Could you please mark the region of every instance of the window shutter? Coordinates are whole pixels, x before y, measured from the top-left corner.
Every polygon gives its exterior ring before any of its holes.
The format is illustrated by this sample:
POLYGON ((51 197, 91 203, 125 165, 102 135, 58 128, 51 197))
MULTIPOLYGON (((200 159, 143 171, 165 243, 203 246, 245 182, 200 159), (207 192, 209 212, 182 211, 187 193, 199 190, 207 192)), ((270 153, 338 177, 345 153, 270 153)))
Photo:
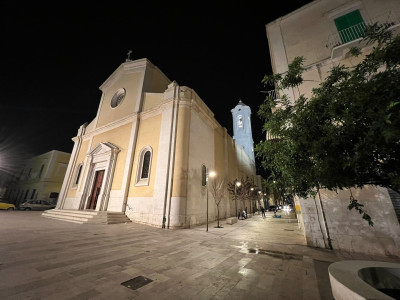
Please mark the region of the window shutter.
POLYGON ((349 13, 334 20, 341 39, 343 43, 346 43, 359 38, 362 37, 364 31, 365 25, 359 10, 354 11, 349 13))

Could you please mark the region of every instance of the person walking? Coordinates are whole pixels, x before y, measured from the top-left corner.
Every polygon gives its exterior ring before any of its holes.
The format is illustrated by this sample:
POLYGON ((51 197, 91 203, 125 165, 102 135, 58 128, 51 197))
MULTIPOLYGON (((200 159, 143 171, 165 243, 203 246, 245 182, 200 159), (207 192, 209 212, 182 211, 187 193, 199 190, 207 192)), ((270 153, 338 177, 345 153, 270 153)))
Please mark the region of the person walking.
POLYGON ((264 207, 261 207, 262 217, 265 218, 266 217, 265 212, 265 211, 264 207))

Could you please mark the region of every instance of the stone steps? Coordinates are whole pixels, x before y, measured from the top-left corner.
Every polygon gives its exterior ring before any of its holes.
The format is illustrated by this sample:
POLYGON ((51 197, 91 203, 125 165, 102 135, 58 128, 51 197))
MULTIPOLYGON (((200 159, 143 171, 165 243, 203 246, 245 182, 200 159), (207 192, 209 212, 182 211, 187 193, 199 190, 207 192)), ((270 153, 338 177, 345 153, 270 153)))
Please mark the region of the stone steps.
POLYGON ((121 223, 132 222, 124 213, 120 212, 96 211, 76 210, 53 209, 43 211, 42 215, 43 217, 65 221, 82 224, 116 224, 121 223))

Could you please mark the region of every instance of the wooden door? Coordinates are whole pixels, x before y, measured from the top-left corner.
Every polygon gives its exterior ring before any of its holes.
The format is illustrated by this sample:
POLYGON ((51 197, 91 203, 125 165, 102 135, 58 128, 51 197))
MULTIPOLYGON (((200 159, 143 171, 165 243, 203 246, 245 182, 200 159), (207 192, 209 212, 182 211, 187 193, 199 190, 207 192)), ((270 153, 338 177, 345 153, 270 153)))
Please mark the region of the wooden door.
POLYGON ((95 209, 100 192, 102 184, 104 172, 104 170, 99 170, 101 171, 96 171, 95 178, 93 185, 92 191, 90 197, 89 203, 87 208, 90 209, 95 209))

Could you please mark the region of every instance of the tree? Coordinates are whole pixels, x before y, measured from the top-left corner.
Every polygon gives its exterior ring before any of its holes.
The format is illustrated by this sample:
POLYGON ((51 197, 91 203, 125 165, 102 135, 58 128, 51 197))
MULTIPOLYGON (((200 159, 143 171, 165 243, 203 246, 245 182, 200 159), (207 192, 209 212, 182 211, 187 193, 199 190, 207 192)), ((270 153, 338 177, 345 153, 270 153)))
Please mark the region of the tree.
MULTIPOLYGON (((341 65, 332 68, 330 74, 317 88, 313 89, 311 99, 306 99, 303 94, 292 104, 285 94, 279 101, 267 97, 257 113, 266 121, 263 130, 276 138, 271 141, 261 141, 255 148, 257 156, 261 158, 263 167, 271 173, 269 181, 276 181, 275 187, 288 193, 306 197, 311 195, 315 197, 321 189, 337 190, 347 188, 361 188, 365 185, 372 184, 400 191, 400 71, 400 35, 393 38, 385 25, 375 24, 367 27, 364 38, 366 42, 374 45, 373 51, 352 69, 341 65)), ((303 58, 297 56, 290 66, 286 75, 277 74, 263 78, 264 85, 273 82, 279 91, 289 87, 298 88, 302 82, 303 58)), ((370 216, 363 211, 362 205, 351 194, 348 209, 356 208, 373 227, 370 216)), ((357 56, 361 54, 360 49, 352 48, 350 54, 357 56)))
POLYGON ((219 206, 224 196, 224 195, 226 188, 226 183, 225 179, 221 179, 215 178, 211 181, 210 189, 211 193, 212 194, 217 207, 217 228, 221 228, 220 225, 219 218, 220 220, 220 213, 219 215, 220 208, 219 206))
POLYGON ((228 191, 233 195, 233 199, 234 201, 238 201, 241 205, 241 210, 246 207, 245 202, 250 200, 250 204, 252 200, 257 199, 257 193, 255 189, 255 187, 253 183, 247 175, 245 179, 242 177, 240 182, 241 182, 240 186, 236 186, 236 199, 235 196, 235 181, 231 182, 228 182, 227 187, 228 191))

